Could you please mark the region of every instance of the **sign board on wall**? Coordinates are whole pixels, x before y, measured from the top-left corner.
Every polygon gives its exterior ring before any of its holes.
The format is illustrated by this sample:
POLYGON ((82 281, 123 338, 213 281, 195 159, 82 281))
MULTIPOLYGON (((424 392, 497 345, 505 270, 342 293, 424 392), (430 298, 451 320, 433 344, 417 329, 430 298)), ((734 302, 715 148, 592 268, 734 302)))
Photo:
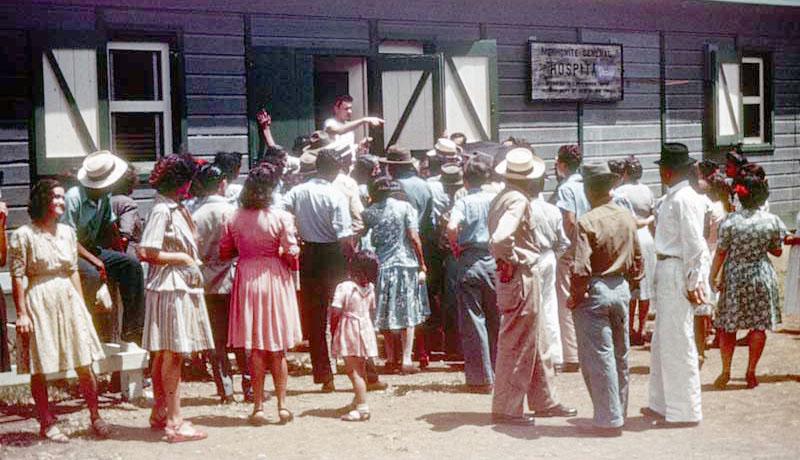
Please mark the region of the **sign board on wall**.
POLYGON ((623 100, 623 52, 621 44, 553 43, 529 41, 531 64, 531 101, 564 101, 609 102, 623 100))

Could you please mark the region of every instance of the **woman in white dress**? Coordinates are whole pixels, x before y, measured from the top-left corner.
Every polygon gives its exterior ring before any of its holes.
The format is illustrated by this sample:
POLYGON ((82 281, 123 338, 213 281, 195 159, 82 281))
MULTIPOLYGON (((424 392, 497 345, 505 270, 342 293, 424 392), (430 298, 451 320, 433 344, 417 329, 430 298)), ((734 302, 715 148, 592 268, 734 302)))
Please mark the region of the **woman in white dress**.
POLYGON ((31 373, 31 390, 40 424, 40 434, 51 441, 68 442, 69 438, 56 426, 56 419, 49 410, 46 375, 74 369, 78 375, 80 387, 90 412, 91 428, 97 437, 108 437, 111 431, 110 425, 101 418, 98 410, 97 383, 91 365, 105 356, 84 301, 77 266, 77 241, 75 231, 70 227, 57 222, 65 210, 64 189, 56 180, 44 179, 35 184, 31 191, 28 210, 32 223, 19 228, 11 235, 9 246, 12 292, 17 314, 16 327, 18 336, 17 373, 31 373))
POLYGON ((655 292, 653 286, 656 261, 655 247, 650 225, 654 221, 653 213, 655 206, 655 197, 648 186, 640 182, 642 175, 642 167, 638 159, 630 155, 625 161, 625 172, 623 176, 623 184, 614 190, 614 195, 626 198, 631 205, 637 220, 638 229, 637 234, 644 261, 644 277, 640 282, 639 289, 632 292, 629 313, 630 345, 644 345, 644 328, 649 311, 650 301, 655 292))
POLYGON ((791 247, 787 269, 785 276, 784 303, 784 315, 789 315, 796 316, 800 315, 800 212, 796 215, 795 232, 786 236, 784 242, 791 247))
POLYGON ((203 277, 199 267, 201 262, 196 240, 196 229, 188 210, 180 203, 187 195, 196 167, 192 156, 171 154, 162 158, 154 167, 148 182, 158 191, 142 236, 139 250, 141 260, 150 264, 146 281, 146 305, 143 347, 152 352, 151 370, 155 402, 150 419, 151 428, 165 430, 165 441, 178 442, 204 439, 207 435, 182 419, 180 408, 180 394, 181 366, 183 358, 195 352, 214 350, 214 343, 205 301, 203 277))

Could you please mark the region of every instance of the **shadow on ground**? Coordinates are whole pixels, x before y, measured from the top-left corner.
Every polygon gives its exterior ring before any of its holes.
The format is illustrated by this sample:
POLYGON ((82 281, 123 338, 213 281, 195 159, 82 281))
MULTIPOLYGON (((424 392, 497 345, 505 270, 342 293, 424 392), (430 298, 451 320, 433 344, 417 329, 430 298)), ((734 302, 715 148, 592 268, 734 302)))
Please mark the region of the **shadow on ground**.
MULTIPOLYGON (((424 415, 416 419, 431 424, 431 431, 438 432, 448 432, 464 426, 492 426, 494 431, 519 439, 535 439, 543 437, 561 438, 565 437, 580 438, 588 438, 597 437, 597 435, 588 431, 591 427, 592 421, 588 418, 570 418, 565 420, 567 424, 557 425, 539 425, 531 427, 508 425, 499 425, 492 423, 491 414, 486 412, 438 412, 424 415)), ((653 429, 653 419, 641 416, 627 418, 623 431, 630 432, 640 432, 653 429)))

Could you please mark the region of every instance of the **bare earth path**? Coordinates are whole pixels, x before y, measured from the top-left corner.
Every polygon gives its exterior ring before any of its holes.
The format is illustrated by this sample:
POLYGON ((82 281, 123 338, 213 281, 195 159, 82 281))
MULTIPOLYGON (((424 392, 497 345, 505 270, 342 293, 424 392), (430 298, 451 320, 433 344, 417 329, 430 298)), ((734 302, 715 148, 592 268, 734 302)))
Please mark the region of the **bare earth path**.
MULTIPOLYGON (((704 422, 697 428, 664 430, 652 428, 638 410, 646 403, 649 352, 637 347, 631 355, 632 375, 629 416, 623 437, 614 439, 592 438, 580 433, 575 426, 589 423, 591 404, 580 374, 562 374, 556 378, 562 402, 579 407, 579 417, 571 419, 539 419, 535 428, 491 426, 489 418, 490 396, 463 393, 463 373, 438 362, 427 372, 412 376, 383 376, 391 385, 387 392, 370 393, 373 420, 358 424, 340 422, 337 418, 352 396, 346 375, 336 376, 337 393, 321 394, 309 377, 290 378, 290 405, 297 418, 287 426, 250 427, 245 421, 251 407, 240 403, 229 406, 217 406, 212 383, 190 383, 185 394, 185 416, 209 432, 208 440, 180 445, 165 444, 147 425, 148 410, 125 403, 108 402, 103 413, 117 430, 113 440, 96 441, 87 434, 88 413, 84 410, 61 415, 62 425, 73 437, 71 444, 61 445, 40 441, 35 421, 15 415, 0 415, 0 458, 74 459, 229 458, 500 458, 799 458, 800 446, 800 331, 791 330, 770 334, 759 372, 762 384, 754 390, 745 390, 743 379, 747 349, 737 347, 731 390, 715 391, 710 387, 720 368, 718 350, 712 350, 702 374, 704 422)), ((275 406, 268 406, 271 419, 276 421, 275 406)))

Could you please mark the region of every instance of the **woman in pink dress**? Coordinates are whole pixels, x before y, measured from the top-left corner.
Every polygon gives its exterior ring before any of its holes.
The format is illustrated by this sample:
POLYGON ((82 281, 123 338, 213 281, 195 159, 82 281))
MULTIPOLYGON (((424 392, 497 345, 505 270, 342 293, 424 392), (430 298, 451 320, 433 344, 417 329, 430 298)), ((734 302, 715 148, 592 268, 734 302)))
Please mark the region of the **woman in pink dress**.
POLYGON ((355 395, 352 410, 341 418, 345 421, 366 421, 371 417, 366 398, 367 389, 366 378, 366 359, 378 356, 376 336, 371 317, 375 309, 375 294, 374 283, 378 277, 379 258, 371 251, 360 251, 354 255, 349 265, 350 279, 339 284, 335 291, 331 307, 332 352, 334 356, 344 358, 346 371, 353 385, 355 395))
POLYGON ((263 409, 263 392, 265 367, 268 363, 273 378, 280 422, 287 423, 293 419, 293 413, 285 407, 288 372, 285 352, 302 341, 295 285, 290 267, 296 267, 299 250, 293 218, 288 212, 271 207, 273 192, 281 173, 272 165, 263 164, 250 171, 240 197, 241 207, 226 224, 220 243, 220 259, 239 257, 232 291, 229 318, 228 347, 251 350, 251 366, 254 400, 253 412, 249 419, 252 425, 262 425, 267 422, 263 409))

